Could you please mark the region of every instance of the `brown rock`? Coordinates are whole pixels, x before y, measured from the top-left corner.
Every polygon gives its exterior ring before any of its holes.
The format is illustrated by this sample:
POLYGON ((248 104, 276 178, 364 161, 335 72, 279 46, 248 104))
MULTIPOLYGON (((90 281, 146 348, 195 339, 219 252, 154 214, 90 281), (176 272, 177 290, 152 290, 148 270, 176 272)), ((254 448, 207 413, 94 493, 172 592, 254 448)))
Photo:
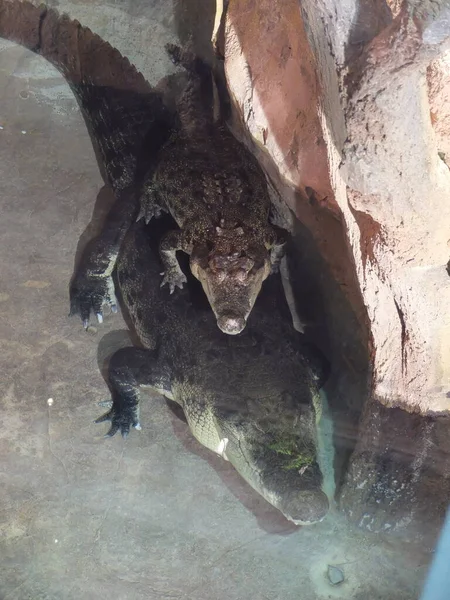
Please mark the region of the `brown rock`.
MULTIPOLYGON (((444 454, 425 452, 419 471, 413 465, 421 444, 425 447, 437 424, 436 415, 446 415, 438 429, 449 433, 450 390, 450 279, 445 269, 450 256, 450 171, 444 162, 449 154, 449 61, 448 7, 445 2, 324 2, 268 1, 234 0, 229 3, 225 32, 225 71, 240 123, 251 136, 250 144, 285 202, 310 232, 328 268, 341 287, 358 320, 360 338, 371 358, 370 399, 358 433, 359 440, 342 493, 343 505, 354 515, 367 508, 368 516, 357 522, 395 529, 389 518, 391 504, 369 502, 384 467, 381 453, 393 453, 391 474, 386 478, 384 491, 393 490, 402 476, 416 482, 395 492, 398 508, 392 519, 427 519, 425 504, 427 485, 437 492, 432 512, 437 525, 450 496, 446 485, 438 485, 445 473, 430 467, 430 461, 443 459, 444 454), (414 440, 403 463, 398 461, 407 440, 414 440), (373 431, 374 415, 381 415, 377 428, 373 431), (358 491, 364 477, 368 482, 364 492, 358 491)), ((330 303, 325 307, 331 324, 343 317, 330 303)))
MULTIPOLYGON (((450 281, 445 270, 449 252, 450 203, 441 200, 450 197, 450 175, 439 155, 428 106, 427 81, 424 72, 429 55, 421 37, 425 27, 423 11, 412 15, 405 3, 394 20, 374 17, 372 30, 364 19, 362 25, 365 38, 387 23, 354 60, 340 71, 341 81, 328 77, 326 59, 333 60, 334 53, 324 58, 324 49, 313 36, 326 33, 331 37, 333 31, 310 32, 308 38, 297 2, 253 2, 238 0, 230 3, 226 20, 225 66, 229 87, 242 121, 252 136, 256 153, 274 179, 290 207, 312 232, 336 279, 344 279, 347 293, 357 315, 362 311, 349 269, 355 274, 367 311, 373 345, 374 374, 373 391, 384 404, 440 414, 450 408, 444 383, 450 377, 450 351, 445 333, 450 324, 450 281), (335 218, 346 239, 347 249, 331 235, 330 219, 335 218), (336 106, 346 109, 337 115, 336 106), (312 188, 307 201, 305 189, 312 188), (315 58, 310 50, 315 43, 315 58)), ((320 7, 305 3, 309 26, 312 30, 320 7)), ((444 76, 429 91, 436 101, 445 94, 444 76)), ((445 60, 440 59, 428 69, 443 71, 445 60)), ((444 104, 440 121, 445 128, 444 104)))

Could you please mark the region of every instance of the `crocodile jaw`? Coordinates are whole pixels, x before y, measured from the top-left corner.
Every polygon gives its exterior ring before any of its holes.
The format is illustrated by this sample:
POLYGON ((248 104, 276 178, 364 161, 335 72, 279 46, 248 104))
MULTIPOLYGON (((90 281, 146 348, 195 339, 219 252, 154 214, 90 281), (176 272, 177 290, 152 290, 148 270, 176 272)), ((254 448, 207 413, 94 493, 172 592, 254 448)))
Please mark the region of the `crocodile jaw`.
POLYGON ((254 268, 247 278, 241 279, 239 273, 216 273, 208 269, 204 269, 198 265, 191 269, 194 275, 200 282, 216 317, 218 328, 227 335, 237 335, 243 331, 262 286, 270 271, 269 261, 265 261, 259 268, 254 268))

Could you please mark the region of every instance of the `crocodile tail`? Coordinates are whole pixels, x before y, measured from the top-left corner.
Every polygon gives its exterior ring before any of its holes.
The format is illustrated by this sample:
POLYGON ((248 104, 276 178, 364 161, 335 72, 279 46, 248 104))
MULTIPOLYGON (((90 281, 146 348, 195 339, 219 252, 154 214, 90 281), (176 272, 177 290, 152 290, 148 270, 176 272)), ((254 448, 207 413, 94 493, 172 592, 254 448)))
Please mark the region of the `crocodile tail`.
POLYGON ((173 63, 184 68, 188 74, 188 82, 177 104, 179 118, 182 126, 192 141, 197 137, 203 140, 209 133, 214 123, 214 87, 215 83, 211 67, 192 51, 189 42, 183 49, 174 44, 166 44, 166 49, 173 63))
POLYGON ((79 105, 97 154, 104 179, 117 191, 130 185, 139 173, 141 157, 147 162, 160 146, 160 138, 166 138, 169 118, 161 97, 129 61, 107 42, 75 20, 43 5, 37 7, 28 2, 0 0, 0 37, 16 42, 46 59, 61 72, 72 90, 79 105))
POLYGON ((194 75, 200 78, 209 78, 211 73, 211 69, 207 63, 193 52, 190 47, 190 42, 183 48, 175 44, 167 43, 165 47, 168 54, 174 64, 182 67, 194 75))

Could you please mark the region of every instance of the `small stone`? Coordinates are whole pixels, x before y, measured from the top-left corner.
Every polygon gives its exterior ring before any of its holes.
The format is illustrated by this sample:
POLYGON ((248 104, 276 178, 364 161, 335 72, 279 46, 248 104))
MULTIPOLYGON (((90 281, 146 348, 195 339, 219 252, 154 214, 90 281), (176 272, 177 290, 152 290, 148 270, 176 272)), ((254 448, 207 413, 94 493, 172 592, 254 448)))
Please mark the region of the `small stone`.
POLYGON ((329 581, 332 585, 337 585, 343 582, 345 578, 343 571, 339 568, 331 565, 328 565, 328 569, 327 574, 329 581))

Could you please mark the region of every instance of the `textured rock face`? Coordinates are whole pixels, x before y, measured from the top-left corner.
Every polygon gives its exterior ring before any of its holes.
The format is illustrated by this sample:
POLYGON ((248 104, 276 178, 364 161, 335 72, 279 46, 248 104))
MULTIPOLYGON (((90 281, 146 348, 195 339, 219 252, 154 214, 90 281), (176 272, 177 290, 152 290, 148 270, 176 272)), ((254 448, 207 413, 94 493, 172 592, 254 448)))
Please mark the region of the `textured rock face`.
MULTIPOLYGON (((314 230, 317 241, 337 278, 344 273, 354 269, 367 312, 373 344, 374 375, 373 390, 381 402, 427 413, 448 411, 450 403, 446 395, 450 364, 450 348, 446 333, 450 325, 450 282, 444 268, 449 256, 450 194, 450 173, 444 161, 448 153, 449 101, 449 60, 444 48, 449 40, 437 34, 439 18, 446 16, 392 3, 392 13, 384 2, 338 3, 302 3, 303 15, 296 0, 281 2, 235 0, 229 4, 226 23, 226 73, 232 95, 263 162, 272 162, 278 169, 281 181, 295 187, 298 194, 286 198, 299 218, 314 230), (328 239, 326 221, 330 214, 340 221, 347 239, 350 256, 336 252, 334 240, 328 239), (306 188, 313 188, 314 210, 307 209, 306 188)), ((356 312, 361 312, 353 289, 348 292, 356 312)))
POLYGON ((348 298, 359 323, 358 335, 365 346, 369 346, 367 319, 355 271, 350 265, 352 260, 341 211, 336 201, 333 173, 329 167, 330 156, 324 136, 323 117, 319 103, 322 92, 316 62, 297 0, 287 0, 283 2, 235 0, 229 3, 225 19, 225 71, 229 90, 234 104, 237 133, 249 134, 247 140, 283 199, 299 220, 310 231, 323 258, 332 273, 341 293, 348 298))
POLYGON ((226 68, 231 89, 249 131, 258 144, 268 152, 273 159, 282 177, 295 186, 310 186, 322 197, 332 195, 328 172, 327 154, 317 109, 318 83, 312 53, 305 35, 302 19, 297 1, 279 3, 236 0, 230 4, 228 15, 226 55, 226 68), (261 37, 261 31, 268 35, 267 40, 261 37))
MULTIPOLYGON (((386 433, 390 418, 379 420, 375 431, 372 417, 385 406, 403 409, 387 413, 402 423, 393 429, 408 437, 428 438, 402 413, 413 412, 433 417, 450 413, 450 280, 445 268, 450 255, 450 120, 450 8, 447 2, 417 2, 336 0, 274 1, 231 0, 225 20, 225 67, 228 84, 241 121, 252 136, 253 148, 284 199, 315 238, 316 244, 356 314, 372 363, 371 391, 353 460, 365 462, 368 451, 376 457, 386 440, 393 448, 397 436, 386 433)), ((346 486, 348 506, 366 474, 354 461, 346 486)), ((368 479, 366 500, 360 493, 357 500, 365 502, 378 482, 368 479)), ((448 469, 441 455, 441 465, 432 475, 438 478, 448 469)), ((421 464, 427 463, 426 445, 421 464)))
POLYGON ((427 69, 427 78, 431 120, 435 132, 436 140, 439 156, 446 164, 450 169, 450 49, 435 60, 431 62, 427 69))
POLYGON ((399 408, 388 408, 377 402, 370 402, 360 425, 360 438, 353 454, 339 499, 340 506, 353 522, 370 531, 399 535, 408 539, 419 539, 431 549, 449 503, 450 495, 450 480, 448 476, 450 469, 450 440, 448 423, 444 420, 409 413, 399 408))
POLYGON ((361 260, 364 268, 358 274, 369 315, 374 345, 374 393, 383 403, 431 413, 447 411, 449 407, 446 385, 449 377, 447 335, 450 294, 449 281, 443 267, 447 259, 448 226, 450 222, 450 204, 444 200, 450 197, 450 172, 439 156, 430 114, 426 70, 430 55, 423 41, 420 23, 412 18, 405 8, 372 42, 350 68, 347 81, 349 94, 346 110, 347 141, 344 148, 345 163, 341 171, 347 183, 347 200, 359 228, 361 260), (359 217, 368 215, 378 231, 369 231, 359 217))

